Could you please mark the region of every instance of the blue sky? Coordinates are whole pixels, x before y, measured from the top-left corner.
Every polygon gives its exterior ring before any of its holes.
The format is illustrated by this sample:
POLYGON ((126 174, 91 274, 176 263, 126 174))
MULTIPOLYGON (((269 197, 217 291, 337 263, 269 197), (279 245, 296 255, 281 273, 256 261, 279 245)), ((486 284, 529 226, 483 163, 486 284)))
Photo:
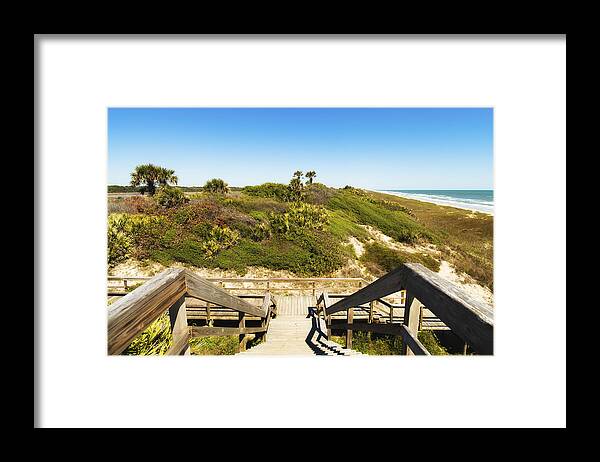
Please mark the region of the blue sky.
POLYGON ((334 187, 352 186, 370 189, 493 189, 493 109, 487 108, 110 108, 108 112, 109 157, 108 184, 129 184, 131 171, 140 163, 152 163, 175 170, 182 186, 202 185, 209 179, 216 177, 223 179, 232 186, 252 185, 270 181, 287 183, 295 170, 316 170, 317 176, 315 180, 334 187))

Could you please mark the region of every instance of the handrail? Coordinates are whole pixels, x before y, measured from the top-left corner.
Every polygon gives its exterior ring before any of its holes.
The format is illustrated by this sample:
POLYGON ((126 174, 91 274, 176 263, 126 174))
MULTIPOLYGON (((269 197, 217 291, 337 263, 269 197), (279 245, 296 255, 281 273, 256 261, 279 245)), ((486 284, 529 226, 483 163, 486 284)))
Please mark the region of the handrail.
POLYGON ((117 301, 108 307, 108 354, 112 355, 121 353, 139 333, 143 331, 167 309, 176 303, 186 293, 185 270, 179 269, 168 269, 154 277, 142 286, 136 289, 117 301))
POLYGON ((186 270, 186 275, 187 293, 189 296, 225 307, 230 308, 243 313, 261 317, 266 317, 266 310, 257 307, 239 298, 203 279, 190 271, 186 270))
POLYGON ((240 334, 245 334, 243 322, 245 314, 257 316, 263 319, 263 325, 267 328, 274 304, 269 293, 265 294, 262 307, 257 307, 203 279, 186 269, 170 268, 151 278, 143 285, 128 293, 108 307, 108 354, 113 355, 123 352, 134 338, 142 332, 163 313, 168 309, 173 333, 173 345, 167 354, 189 354, 188 341, 192 331, 187 324, 185 297, 192 297, 240 312, 240 334))
POLYGON ((407 291, 408 297, 405 305, 404 322, 411 331, 416 319, 418 325, 418 315, 414 314, 424 305, 452 330, 476 351, 481 354, 493 354, 493 311, 491 306, 473 298, 458 287, 443 279, 437 274, 417 263, 407 263, 389 273, 351 295, 325 308, 325 314, 328 315, 373 301, 403 289, 407 291))

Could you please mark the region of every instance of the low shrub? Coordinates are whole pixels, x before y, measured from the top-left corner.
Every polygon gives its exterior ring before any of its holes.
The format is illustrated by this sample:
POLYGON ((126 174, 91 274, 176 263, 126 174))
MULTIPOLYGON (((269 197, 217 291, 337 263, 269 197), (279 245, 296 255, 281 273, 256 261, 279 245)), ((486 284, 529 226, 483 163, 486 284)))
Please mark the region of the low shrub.
POLYGON ((264 222, 260 222, 259 224, 255 226, 251 229, 250 238, 254 241, 262 241, 270 238, 272 234, 271 229, 268 223, 264 222))
POLYGON ((130 256, 140 257, 140 251, 155 246, 164 231, 163 226, 165 222, 164 217, 158 216, 119 214, 111 214, 108 218, 107 234, 108 240, 108 264, 110 269, 130 256))
POLYGON ((229 187, 227 183, 223 180, 219 178, 213 178, 205 183, 204 188, 203 186, 204 191, 211 193, 221 194, 225 194, 229 192, 229 187))
POLYGON ((251 196, 255 196, 260 197, 277 199, 277 200, 285 202, 291 200, 291 191, 289 186, 284 184, 278 183, 272 183, 268 182, 260 185, 252 186, 247 186, 242 189, 242 192, 251 196))
POLYGON ((392 249, 379 243, 372 242, 365 245, 365 251, 359 260, 370 270, 373 275, 378 277, 400 266, 405 263, 411 262, 420 263, 433 271, 438 272, 440 267, 440 261, 428 254, 415 252, 415 253, 408 252, 392 249))
POLYGON ((182 191, 178 188, 167 185, 164 185, 159 188, 154 197, 155 197, 156 203, 165 208, 170 208, 177 207, 189 202, 189 200, 182 191))
POLYGON ((204 252, 207 258, 211 258, 220 251, 232 247, 239 241, 240 233, 227 227, 212 226, 212 227, 206 236, 204 242, 200 243, 200 247, 204 252))
POLYGON ((305 193, 305 201, 312 204, 317 205, 325 205, 332 196, 334 195, 336 190, 334 188, 330 188, 320 183, 314 183, 306 185, 304 193, 305 193))
POLYGON ((281 213, 269 213, 268 218, 273 232, 287 236, 295 234, 301 234, 305 229, 323 230, 328 223, 328 215, 326 210, 322 207, 300 202, 296 202, 291 204, 287 212, 281 213))
POLYGON ((334 211, 341 211, 355 223, 372 226, 400 242, 412 243, 420 240, 437 241, 437 237, 406 213, 396 210, 389 210, 377 204, 363 192, 354 188, 337 190, 337 193, 327 202, 327 208, 334 211))
MULTIPOLYGON (((402 351, 403 341, 401 336, 370 333, 357 331, 353 332, 352 349, 368 355, 401 355, 402 351)), ((449 353, 446 348, 442 345, 433 331, 428 330, 418 332, 418 339, 431 355, 448 355, 449 353)), ((332 340, 345 347, 345 336, 332 336, 332 340)))

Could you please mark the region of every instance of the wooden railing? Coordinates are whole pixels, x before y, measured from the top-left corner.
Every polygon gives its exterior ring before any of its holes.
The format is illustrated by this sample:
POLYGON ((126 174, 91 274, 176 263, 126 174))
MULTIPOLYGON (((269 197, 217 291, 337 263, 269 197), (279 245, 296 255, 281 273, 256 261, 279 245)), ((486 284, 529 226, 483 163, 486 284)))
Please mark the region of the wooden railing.
POLYGON ((332 314, 346 310, 346 323, 332 325, 336 329, 346 330, 347 347, 351 347, 352 331, 360 331, 403 336, 403 355, 428 355, 429 353, 417 338, 422 312, 425 307, 434 314, 478 354, 493 355, 493 314, 492 307, 472 298, 458 287, 443 279, 435 273, 419 264, 409 262, 389 273, 351 295, 331 304, 329 295, 325 292, 318 298, 318 311, 325 320, 328 336, 331 334, 332 314), (353 323, 353 311, 355 307, 368 303, 372 306, 374 301, 381 302, 381 298, 401 290, 406 291, 406 300, 404 304, 404 314, 402 323, 375 324, 371 322, 365 323, 353 323))
POLYGON ((240 352, 245 349, 248 333, 261 333, 265 335, 268 329, 270 319, 276 314, 276 304, 268 292, 262 296, 263 301, 261 306, 253 305, 242 298, 238 297, 185 269, 168 269, 147 280, 143 285, 128 293, 108 307, 108 354, 113 355, 122 353, 133 340, 160 316, 168 310, 173 338, 172 346, 166 354, 171 355, 189 354, 189 339, 192 337, 214 335, 239 335, 240 352), (197 327, 189 326, 186 313, 186 297, 204 301, 208 306, 213 305, 227 308, 238 313, 238 327, 229 329, 220 327, 208 326, 197 327), (251 328, 245 326, 246 316, 258 317, 261 321, 260 326, 251 328))
MULTIPOLYGON (((362 278, 205 278, 206 281, 212 282, 231 292, 248 292, 257 293, 257 291, 274 293, 290 291, 296 292, 301 291, 310 291, 315 297, 317 292, 317 287, 321 288, 326 285, 329 285, 331 290, 345 288, 359 289, 369 284, 369 282, 362 278), (288 287, 293 284, 296 287, 288 287)), ((132 285, 129 283, 143 282, 152 278, 148 277, 108 276, 108 281, 114 283, 109 285, 109 296, 115 296, 122 295, 122 290, 126 290, 132 285)))

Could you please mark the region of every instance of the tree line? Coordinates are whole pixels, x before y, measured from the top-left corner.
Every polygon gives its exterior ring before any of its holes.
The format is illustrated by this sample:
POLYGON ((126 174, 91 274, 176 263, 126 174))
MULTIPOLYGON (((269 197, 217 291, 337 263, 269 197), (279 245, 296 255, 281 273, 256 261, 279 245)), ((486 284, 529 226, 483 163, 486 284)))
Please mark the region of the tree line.
MULTIPOLYGON (((152 164, 142 164, 135 167, 131 174, 130 186, 109 185, 108 192, 138 192, 156 197, 157 201, 163 205, 170 206, 182 203, 187 200, 182 190, 193 191, 201 191, 218 194, 228 194, 231 189, 223 179, 215 178, 208 180, 203 187, 175 187, 178 182, 178 178, 174 170, 152 164)), ((313 180, 316 176, 316 172, 312 170, 305 172, 297 170, 290 181, 288 187, 293 200, 302 200, 304 193, 304 187, 313 184, 313 180), (307 180, 302 182, 303 178, 307 180)))

